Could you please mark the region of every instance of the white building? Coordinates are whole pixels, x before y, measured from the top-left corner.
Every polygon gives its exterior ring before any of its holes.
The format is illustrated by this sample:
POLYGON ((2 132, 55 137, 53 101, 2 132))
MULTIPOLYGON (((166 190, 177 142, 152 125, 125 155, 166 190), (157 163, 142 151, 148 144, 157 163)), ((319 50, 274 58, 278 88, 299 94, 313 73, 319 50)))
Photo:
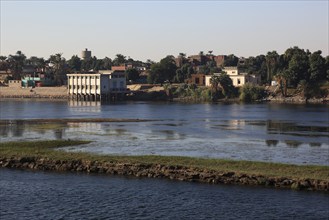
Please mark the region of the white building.
MULTIPOLYGON (((253 74, 241 73, 239 73, 239 71, 237 67, 225 67, 223 70, 231 79, 234 86, 236 87, 240 87, 246 84, 247 83, 256 84, 260 84, 261 80, 260 76, 257 76, 253 74)), ((206 84, 206 86, 211 86, 210 79, 212 77, 211 75, 207 75, 205 80, 206 84)), ((214 73, 214 75, 218 75, 221 73, 214 73)))
POLYGON ((67 74, 68 82, 68 93, 71 97, 75 97, 82 100, 100 100, 103 98, 108 99, 114 96, 125 94, 126 90, 126 79, 125 72, 121 71, 100 70, 99 72, 95 73, 81 73, 67 74))

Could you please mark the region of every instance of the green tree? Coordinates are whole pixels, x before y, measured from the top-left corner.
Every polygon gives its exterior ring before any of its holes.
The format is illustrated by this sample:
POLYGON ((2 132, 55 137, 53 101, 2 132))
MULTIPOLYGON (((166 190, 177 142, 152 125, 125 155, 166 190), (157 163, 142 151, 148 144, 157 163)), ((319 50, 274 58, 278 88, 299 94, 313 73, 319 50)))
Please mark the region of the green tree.
POLYGON ((275 51, 271 51, 273 52, 268 52, 265 58, 266 59, 267 73, 267 77, 266 79, 267 83, 270 83, 273 77, 276 73, 278 68, 279 62, 279 56, 277 52, 275 51))
POLYGON ((253 85, 248 83, 241 87, 240 98, 241 101, 250 102, 260 100, 267 96, 264 88, 256 85, 253 85))
POLYGON ((175 64, 174 57, 172 56, 168 56, 164 58, 158 63, 152 64, 151 67, 150 72, 148 76, 148 82, 151 83, 163 83, 166 81, 173 81, 176 74, 176 70, 177 68, 175 64))
POLYGON ((328 80, 329 82, 329 56, 326 56, 326 80, 328 80))
POLYGON ((110 58, 106 57, 103 59, 103 69, 106 70, 110 70, 112 66, 112 60, 110 58))
POLYGON ((215 75, 213 75, 212 77, 211 75, 210 82, 213 92, 214 90, 216 94, 218 91, 218 87, 220 83, 220 81, 219 76, 215 75))
POLYGON ((294 86, 295 87, 297 86, 300 80, 306 79, 308 78, 309 60, 308 55, 304 50, 297 48, 299 47, 294 47, 292 53, 288 52, 286 56, 286 60, 288 61, 288 65, 287 72, 288 70, 289 80, 290 84, 294 86))
POLYGON ((76 55, 73 55, 69 61, 68 59, 68 63, 70 70, 76 72, 81 71, 82 62, 80 58, 76 55))
POLYGON ((63 85, 66 78, 67 70, 67 68, 65 58, 62 57, 62 53, 58 53, 54 55, 52 55, 50 56, 49 61, 52 65, 51 73, 52 73, 54 79, 56 84, 59 85, 63 85))
POLYGON ((135 68, 132 68, 128 69, 125 71, 126 75, 127 79, 126 77, 127 81, 129 81, 136 82, 139 78, 139 74, 138 70, 134 69, 135 68))
POLYGON ((221 89, 222 93, 222 95, 226 98, 230 98, 235 96, 236 92, 231 79, 226 73, 222 73, 219 75, 213 75, 210 79, 210 83, 212 86, 212 90, 213 90, 215 95, 212 95, 218 98, 218 94, 219 88, 221 89))
POLYGON ((313 53, 309 56, 309 71, 308 69, 309 75, 305 80, 309 81, 312 83, 318 83, 318 82, 326 80, 326 74, 327 76, 326 70, 327 72, 326 65, 326 60, 321 55, 322 52, 320 50, 313 53))
POLYGON ((236 92, 235 93, 235 88, 231 79, 226 73, 221 73, 219 76, 219 82, 221 89, 222 87, 222 92, 225 97, 228 98, 234 97, 236 92))
POLYGON ((25 63, 26 57, 21 51, 17 51, 15 55, 9 55, 8 59, 9 67, 13 75, 13 79, 20 80, 22 76, 23 77, 22 72, 24 64, 25 63))
POLYGON ((113 65, 116 66, 122 65, 126 63, 126 56, 125 56, 121 54, 116 54, 116 57, 113 61, 113 65))
POLYGON ((0 70, 6 71, 7 72, 9 68, 9 64, 7 60, 6 61, 7 57, 5 56, 0 56, 0 70))
POLYGON ((233 54, 229 54, 231 55, 225 56, 224 62, 224 66, 237 66, 239 60, 240 59, 233 54))

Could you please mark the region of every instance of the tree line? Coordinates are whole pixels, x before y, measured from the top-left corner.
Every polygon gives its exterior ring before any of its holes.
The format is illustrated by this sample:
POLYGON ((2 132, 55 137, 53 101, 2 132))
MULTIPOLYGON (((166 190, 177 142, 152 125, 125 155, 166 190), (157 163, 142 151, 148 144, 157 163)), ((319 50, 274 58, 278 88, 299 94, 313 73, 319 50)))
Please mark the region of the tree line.
POLYGON ((287 49, 283 54, 279 54, 275 51, 271 51, 264 55, 253 56, 241 59, 232 54, 225 57, 224 65, 218 68, 214 62, 209 62, 204 65, 197 68, 191 63, 187 62, 179 68, 176 67, 174 57, 172 56, 168 56, 164 58, 159 62, 151 65, 150 73, 148 79, 150 83, 162 83, 167 81, 180 83, 189 78, 191 74, 198 73, 211 74, 215 72, 221 72, 221 69, 226 66, 236 66, 239 68, 239 72, 244 72, 250 74, 260 75, 263 84, 270 84, 274 79, 285 86, 296 86, 305 81, 313 85, 325 81, 329 81, 329 56, 325 57, 322 56, 322 52, 319 50, 312 53, 308 50, 301 49, 298 47, 293 47, 287 49))
MULTIPOLYGON (((5 56, 0 56, 0 70, 10 70, 14 79, 21 79, 23 76, 23 67, 27 65, 33 66, 37 69, 42 70, 46 75, 54 80, 59 85, 64 83, 67 73, 80 72, 96 71, 101 69, 106 70, 110 70, 112 66, 130 64, 133 66, 144 67, 148 70, 147 82, 152 84, 169 82, 182 83, 191 77, 191 74, 198 73, 209 74, 222 72, 222 68, 226 66, 237 66, 240 72, 244 72, 248 74, 253 74, 261 76, 262 84, 269 84, 274 80, 278 82, 284 95, 288 86, 295 87, 299 86, 310 87, 329 80, 329 56, 323 57, 320 50, 313 52, 296 47, 290 47, 283 54, 279 54, 275 51, 270 51, 265 55, 251 56, 243 59, 239 58, 233 54, 225 56, 224 64, 219 66, 213 61, 208 61, 204 64, 200 65, 196 65, 188 59, 184 53, 179 54, 183 61, 183 65, 177 67, 174 56, 170 55, 166 56, 158 62, 154 62, 150 60, 144 62, 132 59, 121 54, 117 54, 113 60, 107 57, 100 59, 94 56, 86 60, 81 59, 75 54, 68 61, 59 53, 52 55, 47 59, 37 57, 33 56, 28 58, 20 51, 13 55, 5 56)), ((127 79, 133 81, 139 80, 139 71, 135 69, 129 69, 127 72, 127 79)), ((205 56, 201 50, 199 56, 205 56)), ((212 51, 209 51, 207 55, 212 55, 212 51)))
MULTIPOLYGON (((40 57, 32 56, 28 59, 22 51, 17 51, 16 54, 11 54, 7 56, 0 56, 0 70, 8 72, 9 70, 12 76, 8 78, 18 80, 25 76, 23 69, 27 67, 31 67, 35 69, 37 74, 42 73, 54 81, 56 85, 63 85, 66 79, 66 74, 70 73, 79 72, 85 72, 103 70, 111 70, 111 66, 117 66, 126 64, 130 64, 134 66, 149 68, 153 62, 151 60, 147 60, 147 62, 144 62, 132 59, 121 54, 117 54, 113 60, 107 57, 100 59, 94 56, 88 59, 80 59, 77 55, 73 55, 68 61, 59 53, 52 55, 47 59, 40 57)), ((140 74, 137 70, 133 69, 134 70, 127 70, 127 78, 136 80, 140 74)))

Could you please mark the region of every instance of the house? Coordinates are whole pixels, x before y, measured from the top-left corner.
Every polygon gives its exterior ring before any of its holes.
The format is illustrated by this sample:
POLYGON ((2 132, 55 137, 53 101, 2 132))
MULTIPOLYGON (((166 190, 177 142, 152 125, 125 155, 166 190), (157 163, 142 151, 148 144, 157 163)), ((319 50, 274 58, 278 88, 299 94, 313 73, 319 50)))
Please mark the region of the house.
POLYGON ((191 74, 191 76, 187 81, 188 84, 194 84, 198 86, 204 86, 205 84, 205 74, 197 73, 199 74, 191 74))
MULTIPOLYGON (((223 70, 231 79, 234 86, 236 87, 240 87, 246 84, 247 83, 255 84, 259 84, 261 81, 261 80, 260 76, 257 76, 253 74, 241 73, 239 73, 239 69, 236 67, 225 67, 223 70)), ((205 83, 206 86, 211 86, 210 79, 213 76, 206 76, 205 83)), ((220 75, 220 73, 214 73, 214 75, 220 75)))
POLYGON ((8 82, 8 86, 12 88, 21 88, 22 84, 21 80, 9 80, 8 82))
POLYGON ((68 82, 68 93, 71 97, 82 100, 91 100, 95 101, 100 100, 107 100, 119 98, 125 94, 127 90, 126 83, 126 77, 124 71, 102 70, 97 71, 99 72, 77 73, 71 74, 67 74, 68 82))

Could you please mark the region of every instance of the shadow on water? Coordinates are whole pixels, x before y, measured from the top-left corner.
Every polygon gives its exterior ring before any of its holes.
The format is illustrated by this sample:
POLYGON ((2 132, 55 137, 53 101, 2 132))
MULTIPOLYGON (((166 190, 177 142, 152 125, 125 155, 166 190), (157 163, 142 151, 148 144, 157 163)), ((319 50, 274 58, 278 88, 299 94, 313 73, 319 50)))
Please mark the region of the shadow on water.
POLYGON ((269 146, 277 146, 279 142, 278 140, 265 140, 266 145, 269 146))

